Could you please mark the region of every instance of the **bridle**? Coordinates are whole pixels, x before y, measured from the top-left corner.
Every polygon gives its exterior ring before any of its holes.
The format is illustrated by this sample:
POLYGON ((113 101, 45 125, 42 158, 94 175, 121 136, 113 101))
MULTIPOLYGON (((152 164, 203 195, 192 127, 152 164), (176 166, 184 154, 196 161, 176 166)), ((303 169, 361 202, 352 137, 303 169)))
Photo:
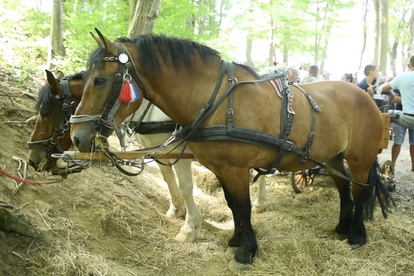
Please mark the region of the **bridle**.
POLYGON ((123 43, 115 43, 119 54, 116 56, 106 56, 102 58, 101 62, 118 62, 118 67, 117 72, 114 78, 112 90, 107 100, 103 111, 101 115, 72 115, 70 119, 70 123, 82 123, 90 121, 98 121, 94 129, 96 136, 101 136, 102 132, 105 127, 113 130, 116 132, 123 150, 125 149, 124 133, 116 123, 114 116, 121 104, 120 95, 123 83, 126 80, 130 81, 133 80, 138 86, 142 93, 144 98, 146 98, 147 94, 143 83, 137 72, 137 71, 130 54, 123 43))
MULTIPOLYGON (((102 132, 105 127, 112 129, 116 132, 123 151, 125 150, 125 143, 124 134, 116 122, 114 116, 121 104, 120 95, 124 81, 129 81, 133 80, 142 92, 144 98, 147 98, 146 90, 142 81, 138 74, 130 54, 123 43, 114 43, 118 51, 118 56, 106 56, 102 58, 101 62, 117 62, 118 64, 117 72, 114 77, 113 86, 105 105, 101 115, 72 115, 70 119, 70 123, 82 123, 90 121, 98 121, 94 128, 94 131, 97 137, 102 136, 102 132)), ((126 175, 133 176, 139 175, 143 171, 144 161, 143 157, 139 163, 133 161, 129 161, 120 159, 109 150, 107 143, 102 147, 106 155, 119 170, 126 175), (141 170, 137 173, 132 173, 123 169, 121 165, 124 165, 136 167, 141 170)), ((183 147, 182 153, 173 164, 179 161, 186 147, 183 147)), ((160 147, 153 147, 159 151, 160 147)), ((160 160, 153 159, 158 162, 160 160)))
POLYGON ((48 139, 36 141, 32 141, 28 142, 29 149, 47 148, 47 155, 46 155, 49 160, 53 160, 52 155, 54 153, 56 153, 56 149, 60 153, 64 152, 59 143, 59 139, 63 138, 66 132, 69 128, 70 117, 74 112, 77 106, 77 104, 72 95, 69 84, 70 77, 65 77, 60 80, 63 90, 63 96, 57 95, 56 94, 55 98, 62 101, 62 109, 60 114, 59 123, 55 129, 52 137, 48 139))

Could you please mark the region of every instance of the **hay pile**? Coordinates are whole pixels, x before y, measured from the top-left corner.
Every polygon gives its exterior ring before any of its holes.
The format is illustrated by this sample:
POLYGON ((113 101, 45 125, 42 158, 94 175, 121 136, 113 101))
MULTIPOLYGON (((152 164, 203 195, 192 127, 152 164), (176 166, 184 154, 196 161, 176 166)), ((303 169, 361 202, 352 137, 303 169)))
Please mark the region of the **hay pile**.
MULTIPOLYGON (((204 220, 198 241, 190 244, 177 243, 174 239, 184 221, 167 219, 164 215, 169 205, 169 195, 156 167, 148 166, 141 176, 133 178, 122 175, 115 168, 106 166, 95 166, 79 174, 71 175, 61 184, 39 186, 25 185, 15 196, 11 195, 15 185, 10 179, 0 176, 0 202, 14 207, 14 212, 43 232, 43 238, 22 237, 9 232, 0 232, 0 275, 174 275, 231 275, 226 266, 230 260, 225 253, 227 241, 232 235, 233 224, 231 215, 222 193, 212 175, 194 164, 195 182, 198 188, 194 194, 204 220)), ((375 220, 366 224, 369 237, 368 245, 356 250, 351 250, 348 244, 335 234, 333 230, 338 220, 339 201, 337 191, 328 177, 317 177, 314 189, 298 195, 293 193, 288 176, 267 177, 268 186, 267 212, 253 215, 252 222, 257 234, 259 252, 252 269, 243 275, 410 275, 414 270, 414 263, 411 259, 414 254, 414 230, 412 213, 404 213, 397 211, 385 220, 377 210, 375 220)), ((11 160, 13 155, 24 157, 31 127, 0 124, 0 133, 4 133, 0 147, 0 166, 14 173, 17 167, 11 160)), ((40 180, 45 177, 29 171, 29 178, 40 180)), ((256 196, 257 184, 251 186, 252 198, 256 196)), ((1 122, 7 119, 3 111, 0 115, 1 122)), ((28 101, 26 107, 33 108, 34 102, 28 101)), ((8 104, 3 98, 1 104, 8 104)))

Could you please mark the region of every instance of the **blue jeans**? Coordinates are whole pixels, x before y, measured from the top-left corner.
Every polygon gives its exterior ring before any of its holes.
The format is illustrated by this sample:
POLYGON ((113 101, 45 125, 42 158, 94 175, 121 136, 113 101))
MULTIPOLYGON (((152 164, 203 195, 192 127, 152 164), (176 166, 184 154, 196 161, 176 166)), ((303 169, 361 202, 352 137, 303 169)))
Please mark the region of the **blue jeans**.
POLYGON ((410 145, 414 145, 414 131, 413 129, 409 129, 403 126, 394 123, 394 144, 398 145, 402 145, 404 141, 405 136, 408 130, 409 139, 409 143, 410 145))

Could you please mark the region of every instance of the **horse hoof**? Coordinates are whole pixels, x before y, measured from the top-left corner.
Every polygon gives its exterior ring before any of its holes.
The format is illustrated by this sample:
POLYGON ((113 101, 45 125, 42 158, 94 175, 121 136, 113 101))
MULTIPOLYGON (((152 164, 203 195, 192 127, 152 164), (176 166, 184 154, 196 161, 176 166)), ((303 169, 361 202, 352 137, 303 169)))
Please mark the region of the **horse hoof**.
POLYGON ((387 189, 389 192, 393 192, 396 190, 396 186, 395 183, 391 183, 387 184, 387 189))
POLYGON ((352 249, 356 249, 366 244, 366 238, 362 237, 364 236, 356 235, 350 235, 348 238, 348 242, 351 246, 352 249))
POLYGON ((350 234, 351 230, 349 227, 341 227, 338 225, 335 229, 335 231, 338 235, 346 237, 347 236, 350 234))
POLYGON ((185 209, 183 208, 173 208, 173 207, 169 209, 166 214, 166 217, 170 219, 179 219, 185 217, 185 209))
POLYGON ((255 213, 261 213, 265 211, 266 207, 263 205, 254 205, 252 208, 252 212, 255 213))
POLYGON ((236 252, 239 248, 240 247, 228 247, 226 251, 226 255, 233 258, 236 252))
POLYGON ((177 241, 185 243, 190 243, 196 241, 196 240, 198 236, 198 232, 197 230, 193 230, 189 232, 183 232, 181 231, 175 238, 177 241))
POLYGON ((250 269, 251 268, 250 264, 245 264, 239 263, 235 260, 233 259, 229 262, 228 267, 231 272, 232 272, 237 274, 250 269))

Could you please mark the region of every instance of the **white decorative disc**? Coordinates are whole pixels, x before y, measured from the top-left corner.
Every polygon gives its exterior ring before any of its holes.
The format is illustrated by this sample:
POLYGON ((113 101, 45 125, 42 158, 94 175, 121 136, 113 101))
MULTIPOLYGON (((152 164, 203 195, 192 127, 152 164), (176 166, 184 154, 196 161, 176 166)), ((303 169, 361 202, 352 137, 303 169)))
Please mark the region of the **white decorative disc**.
POLYGON ((129 59, 127 55, 124 53, 123 53, 119 55, 118 58, 119 62, 123 63, 123 64, 127 63, 129 59))

